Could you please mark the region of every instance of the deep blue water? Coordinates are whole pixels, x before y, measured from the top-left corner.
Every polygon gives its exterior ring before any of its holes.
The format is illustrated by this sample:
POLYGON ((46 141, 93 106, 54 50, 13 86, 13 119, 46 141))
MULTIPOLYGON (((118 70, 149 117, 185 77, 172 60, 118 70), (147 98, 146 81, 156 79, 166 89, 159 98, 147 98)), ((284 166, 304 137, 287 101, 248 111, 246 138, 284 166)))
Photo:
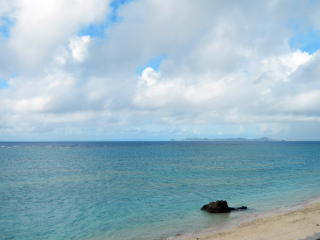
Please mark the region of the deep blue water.
POLYGON ((97 142, 89 143, 0 143, 0 239, 5 240, 139 240, 153 240, 224 224, 235 218, 253 213, 290 206, 311 198, 320 196, 320 142, 314 142, 97 142), (229 215, 209 215, 198 209, 210 200, 227 199, 232 206, 248 205, 250 209, 247 213, 233 213, 229 215))

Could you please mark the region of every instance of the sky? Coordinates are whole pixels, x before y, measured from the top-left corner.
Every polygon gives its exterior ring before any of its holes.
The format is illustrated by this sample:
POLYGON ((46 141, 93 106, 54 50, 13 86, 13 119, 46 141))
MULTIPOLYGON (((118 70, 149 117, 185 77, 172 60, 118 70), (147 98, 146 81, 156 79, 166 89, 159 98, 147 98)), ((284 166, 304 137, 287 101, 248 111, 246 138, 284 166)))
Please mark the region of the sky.
POLYGON ((320 1, 310 0, 275 0, 265 1, 245 0, 241 1, 231 0, 72 0, 0 0, 0 141, 27 141, 160 140, 194 138, 231 138, 235 137, 256 138, 265 137, 290 140, 320 140, 320 1))

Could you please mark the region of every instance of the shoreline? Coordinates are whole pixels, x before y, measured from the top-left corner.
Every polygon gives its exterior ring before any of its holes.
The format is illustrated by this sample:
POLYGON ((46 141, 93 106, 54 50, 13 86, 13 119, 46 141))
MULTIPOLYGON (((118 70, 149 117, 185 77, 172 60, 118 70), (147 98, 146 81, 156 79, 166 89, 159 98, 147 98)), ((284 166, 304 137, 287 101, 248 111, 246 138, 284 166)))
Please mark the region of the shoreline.
POLYGON ((163 239, 165 240, 271 240, 315 240, 320 239, 320 198, 314 198, 290 207, 276 209, 260 213, 254 213, 247 216, 241 217, 223 226, 209 228, 196 232, 163 239))
POLYGON ((218 231, 206 232, 201 232, 190 235, 183 239, 190 240, 265 240, 315 240, 320 237, 320 199, 313 199, 288 209, 279 209, 278 212, 273 211, 264 213, 263 214, 249 217, 249 219, 240 221, 236 224, 231 224, 234 226, 227 226, 218 231))

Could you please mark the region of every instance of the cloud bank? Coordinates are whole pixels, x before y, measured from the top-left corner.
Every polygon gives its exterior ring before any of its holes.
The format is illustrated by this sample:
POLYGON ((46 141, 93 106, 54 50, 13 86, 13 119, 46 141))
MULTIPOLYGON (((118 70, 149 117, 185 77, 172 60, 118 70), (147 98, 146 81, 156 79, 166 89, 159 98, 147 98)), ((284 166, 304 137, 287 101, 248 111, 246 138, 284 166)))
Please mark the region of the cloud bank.
MULTIPOLYGON (((193 137, 254 137, 267 136, 275 138, 320 140, 317 134, 320 118, 320 59, 319 52, 293 46, 291 40, 303 32, 320 30, 318 13, 320 5, 317 1, 300 1, 278 0, 261 2, 249 1, 134 0, 123 3, 116 9, 112 8, 114 1, 84 0, 66 1, 60 0, 36 1, 17 0, 0 2, 0 80, 7 83, 5 87, 0 87, 0 140, 78 140, 161 139, 193 137), (103 36, 95 35, 95 27, 103 28, 103 36), (82 31, 91 26, 93 31, 82 31), (109 16, 117 14, 116 21, 109 16)), ((310 39, 299 38, 303 46, 303 40, 310 43, 310 39)))

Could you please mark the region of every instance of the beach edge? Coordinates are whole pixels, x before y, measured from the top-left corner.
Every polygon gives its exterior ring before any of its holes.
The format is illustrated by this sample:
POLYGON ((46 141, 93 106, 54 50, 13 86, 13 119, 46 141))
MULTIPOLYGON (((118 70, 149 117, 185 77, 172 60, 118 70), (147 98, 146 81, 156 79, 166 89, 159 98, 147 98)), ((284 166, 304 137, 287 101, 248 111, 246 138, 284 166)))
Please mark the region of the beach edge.
POLYGON ((194 233, 190 236, 186 236, 182 239, 189 240, 244 240, 242 239, 251 240, 262 240, 266 239, 281 240, 316 240, 320 235, 320 199, 314 199, 301 204, 300 204, 290 209, 286 209, 279 212, 272 211, 264 213, 258 216, 249 217, 249 221, 244 219, 237 224, 232 226, 227 226, 219 230, 194 233))

